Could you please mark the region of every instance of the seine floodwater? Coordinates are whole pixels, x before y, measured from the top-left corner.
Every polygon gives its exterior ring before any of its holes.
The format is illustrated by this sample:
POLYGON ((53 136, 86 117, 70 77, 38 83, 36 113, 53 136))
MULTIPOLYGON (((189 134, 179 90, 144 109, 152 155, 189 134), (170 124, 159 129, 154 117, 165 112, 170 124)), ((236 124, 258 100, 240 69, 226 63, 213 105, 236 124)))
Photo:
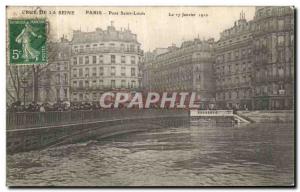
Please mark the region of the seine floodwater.
POLYGON ((259 124, 258 123, 236 126, 214 125, 190 125, 152 130, 148 132, 138 132, 111 138, 61 146, 42 150, 19 153, 7 156, 7 184, 11 186, 141 186, 273 186, 289 186, 294 184, 294 124, 259 124))

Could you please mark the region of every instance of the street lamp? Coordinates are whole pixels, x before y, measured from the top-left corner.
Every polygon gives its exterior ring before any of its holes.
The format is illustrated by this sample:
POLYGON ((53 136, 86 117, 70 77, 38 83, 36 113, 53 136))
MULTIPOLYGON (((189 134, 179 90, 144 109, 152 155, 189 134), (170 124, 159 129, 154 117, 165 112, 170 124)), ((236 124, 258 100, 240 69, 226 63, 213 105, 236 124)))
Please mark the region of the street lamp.
POLYGON ((25 109, 25 98, 26 94, 27 82, 28 82, 26 78, 22 78, 21 83, 22 81, 23 95, 23 103, 25 109))

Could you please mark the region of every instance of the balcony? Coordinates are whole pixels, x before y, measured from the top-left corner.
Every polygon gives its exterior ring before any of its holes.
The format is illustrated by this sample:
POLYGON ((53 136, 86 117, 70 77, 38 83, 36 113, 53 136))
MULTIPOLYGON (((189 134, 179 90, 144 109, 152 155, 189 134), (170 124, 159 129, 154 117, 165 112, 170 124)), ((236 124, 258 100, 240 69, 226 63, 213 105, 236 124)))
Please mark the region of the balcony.
POLYGON ((72 53, 73 55, 85 53, 90 54, 107 53, 129 53, 134 54, 143 55, 143 51, 141 50, 131 49, 127 49, 115 47, 97 47, 95 48, 88 48, 82 49, 72 50, 72 53))

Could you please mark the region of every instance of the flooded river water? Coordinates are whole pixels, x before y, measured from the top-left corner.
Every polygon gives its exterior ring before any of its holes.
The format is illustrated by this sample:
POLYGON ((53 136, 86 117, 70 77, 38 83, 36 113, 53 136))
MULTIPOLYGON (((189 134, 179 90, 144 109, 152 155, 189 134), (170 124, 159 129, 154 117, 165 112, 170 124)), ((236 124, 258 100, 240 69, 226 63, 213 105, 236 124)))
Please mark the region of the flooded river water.
POLYGON ((255 186, 292 185, 294 181, 294 124, 263 124, 251 124, 239 126, 199 125, 188 125, 180 127, 173 127, 123 135, 99 141, 92 141, 55 147, 42 150, 19 153, 7 156, 7 184, 11 186, 91 186, 255 186))

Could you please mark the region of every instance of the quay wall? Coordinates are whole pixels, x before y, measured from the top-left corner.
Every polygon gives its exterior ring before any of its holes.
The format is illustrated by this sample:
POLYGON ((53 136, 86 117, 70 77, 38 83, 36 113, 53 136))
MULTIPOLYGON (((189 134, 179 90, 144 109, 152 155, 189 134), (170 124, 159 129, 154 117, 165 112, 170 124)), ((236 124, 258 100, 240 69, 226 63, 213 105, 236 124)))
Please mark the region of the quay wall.
POLYGON ((294 121, 294 116, 295 114, 293 110, 266 110, 262 111, 238 111, 237 114, 241 116, 249 119, 253 122, 262 123, 293 123, 294 121))

